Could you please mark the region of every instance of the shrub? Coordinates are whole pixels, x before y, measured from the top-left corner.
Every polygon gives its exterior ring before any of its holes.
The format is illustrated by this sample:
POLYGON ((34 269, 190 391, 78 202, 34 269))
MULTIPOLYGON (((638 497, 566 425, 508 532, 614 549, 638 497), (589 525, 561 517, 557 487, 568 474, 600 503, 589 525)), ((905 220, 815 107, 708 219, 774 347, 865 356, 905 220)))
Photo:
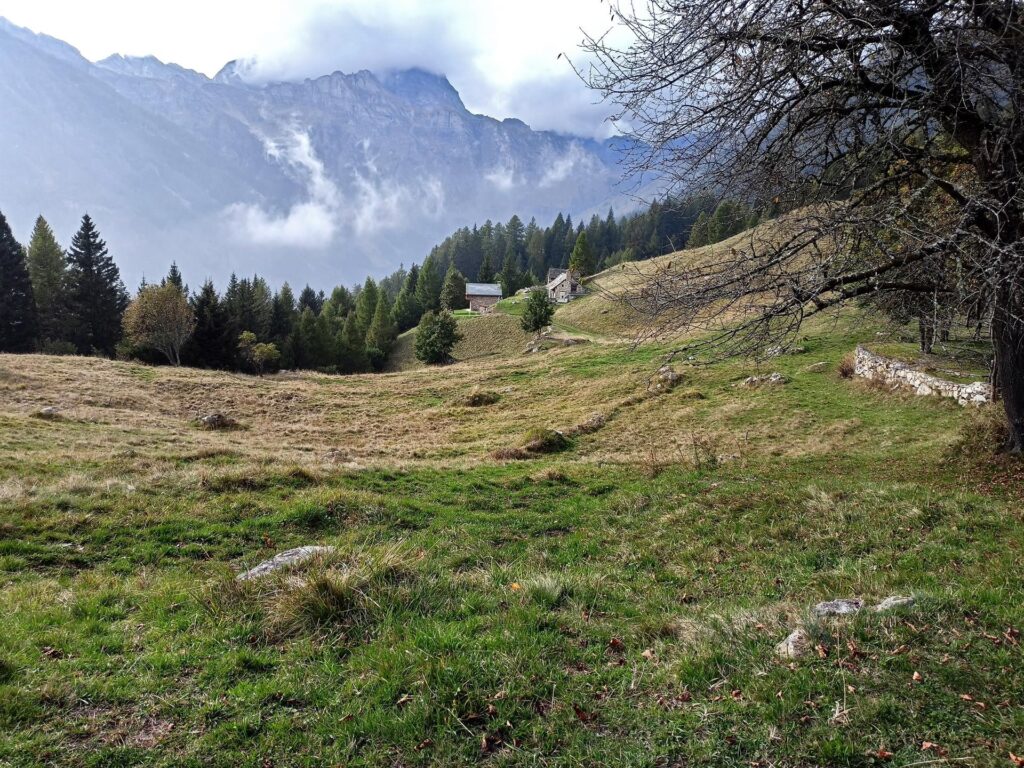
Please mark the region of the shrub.
POLYGON ((428 364, 440 364, 451 360, 451 354, 454 347, 463 337, 458 331, 456 319, 449 311, 443 310, 439 312, 428 312, 423 315, 417 329, 415 341, 415 352, 417 359, 428 364))
POLYGON ((533 428, 526 435, 523 449, 532 454, 549 454, 563 451, 571 447, 571 440, 562 433, 554 430, 543 428, 533 428))
POLYGON ((482 390, 475 388, 470 393, 462 398, 458 403, 466 407, 482 407, 495 404, 500 401, 501 397, 498 393, 492 391, 482 390))
POLYGON ((522 328, 528 332, 537 332, 549 324, 554 313, 554 309, 548 299, 546 290, 538 288, 530 291, 521 321, 522 328))
POLYGON ((853 353, 849 353, 843 357, 838 366, 838 372, 841 378, 848 379, 853 378, 855 371, 855 358, 853 353))

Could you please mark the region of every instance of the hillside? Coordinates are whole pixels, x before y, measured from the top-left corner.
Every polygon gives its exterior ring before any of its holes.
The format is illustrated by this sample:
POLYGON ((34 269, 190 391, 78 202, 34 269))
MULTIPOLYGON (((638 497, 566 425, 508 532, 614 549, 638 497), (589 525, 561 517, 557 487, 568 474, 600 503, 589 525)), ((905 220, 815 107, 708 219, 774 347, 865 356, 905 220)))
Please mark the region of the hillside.
MULTIPOLYGON (((983 414, 838 378, 839 359, 877 329, 839 324, 808 327, 804 353, 770 361, 787 382, 750 389, 741 382, 756 370, 741 361, 678 369, 684 379, 668 393, 648 388, 664 349, 602 343, 537 353, 479 357, 444 367, 348 378, 302 374, 258 378, 76 358, 0 356, 0 613, 0 763, 12 765, 625 765, 907 765, 941 761, 1001 767, 1022 750, 1024 670, 1020 645, 1024 521, 1015 467, 981 457, 983 414), (236 574, 281 551, 308 544, 336 549, 282 575, 238 583, 236 574), (894 594, 917 600, 890 612, 822 620, 809 610, 817 601, 857 597, 871 605, 894 594), (570 438, 559 452, 506 461, 533 427, 562 429, 570 438), (779 659, 774 646, 800 624, 807 628, 809 654, 779 659), (219 409, 240 423, 234 431, 201 430, 195 418, 219 409)), ((497 318, 474 327, 482 338, 513 318, 497 318)))
POLYGON ((775 220, 710 246, 676 252, 647 260, 622 263, 594 275, 585 281, 589 295, 558 308, 555 321, 564 328, 615 338, 632 338, 643 328, 645 319, 620 300, 622 296, 635 291, 661 272, 677 270, 685 263, 698 263, 724 251, 735 250, 742 253, 755 245, 776 238, 782 223, 775 220))
MULTIPOLYGON (((523 331, 517 318, 504 313, 497 312, 489 315, 471 316, 457 315, 459 330, 463 337, 453 351, 453 357, 460 362, 477 361, 492 358, 505 358, 521 356, 531 336, 523 331)), ((387 368, 388 372, 396 372, 420 369, 425 365, 415 358, 415 329, 400 335, 389 358, 387 368)))

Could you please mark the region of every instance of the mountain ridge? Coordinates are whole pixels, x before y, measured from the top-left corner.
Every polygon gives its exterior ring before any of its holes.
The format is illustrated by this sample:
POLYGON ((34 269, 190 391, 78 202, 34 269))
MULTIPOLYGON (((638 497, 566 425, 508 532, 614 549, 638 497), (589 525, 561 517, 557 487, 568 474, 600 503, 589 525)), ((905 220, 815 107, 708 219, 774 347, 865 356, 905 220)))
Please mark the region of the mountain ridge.
POLYGON ((0 20, 0 70, 16 74, 0 86, 7 103, 24 105, 0 129, 0 140, 33 162, 0 156, 0 175, 17 180, 0 200, 23 240, 36 215, 43 213, 66 241, 81 213, 92 209, 130 284, 144 275, 160 274, 173 259, 196 279, 259 271, 275 282, 350 283, 421 259, 431 246, 457 227, 488 219, 503 221, 514 213, 544 222, 562 210, 577 217, 631 202, 616 190, 615 143, 533 129, 515 117, 502 120, 470 112, 447 77, 421 68, 383 72, 336 72, 299 81, 246 82, 244 62, 230 62, 213 77, 149 56, 113 55, 91 63, 71 45, 0 20))

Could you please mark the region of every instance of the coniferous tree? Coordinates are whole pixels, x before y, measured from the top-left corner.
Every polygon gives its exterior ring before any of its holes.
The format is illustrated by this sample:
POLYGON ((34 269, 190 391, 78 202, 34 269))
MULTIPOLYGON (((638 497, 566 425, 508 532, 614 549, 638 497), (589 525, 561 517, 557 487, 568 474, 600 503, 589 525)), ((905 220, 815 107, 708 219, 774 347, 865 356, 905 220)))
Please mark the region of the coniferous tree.
POLYGON ((422 313, 416 297, 416 288, 418 280, 419 270, 418 265, 413 265, 410 269, 393 307, 392 314, 399 334, 416 326, 422 313))
POLYGON ((442 280, 436 260, 432 254, 424 260, 420 269, 417 284, 416 292, 417 301, 422 311, 437 311, 440 307, 440 296, 442 284, 442 280))
POLYGON ((28 247, 27 260, 37 310, 40 340, 44 342, 62 340, 66 331, 65 313, 67 308, 67 267, 63 250, 57 241, 51 228, 43 217, 38 216, 28 247))
POLYGON ((415 343, 415 352, 417 359, 429 364, 437 364, 448 362, 451 358, 451 354, 455 346, 462 338, 462 334, 458 331, 457 322, 450 312, 443 310, 437 313, 431 312, 425 313, 417 328, 415 343))
POLYGON ((354 311, 348 315, 340 338, 339 363, 339 370, 343 373, 358 373, 365 372, 369 367, 365 345, 365 334, 361 333, 354 311))
POLYGON ((129 300, 118 269, 91 218, 86 214, 67 254, 68 274, 69 335, 80 353, 87 354, 97 351, 112 356, 122 335, 122 317, 129 300))
POLYGON ((169 283, 177 287, 181 294, 187 298, 189 294, 188 286, 184 283, 183 278, 176 262, 172 262, 168 275, 164 280, 165 283, 169 283))
POLYGON ((511 296, 518 290, 521 278, 517 265, 515 256, 510 250, 505 258, 502 270, 498 277, 498 279, 502 287, 502 291, 505 296, 511 296))
POLYGON ((478 281, 482 283, 492 283, 495 277, 495 273, 493 267, 490 252, 485 252, 477 277, 478 281))
POLYGON ((366 337, 366 350, 368 359, 375 370, 382 370, 390 353, 397 335, 392 318, 391 305, 386 294, 380 291, 375 313, 366 337))
POLYGON ((466 298, 466 282, 465 278, 452 262, 447 270, 441 292, 441 304, 443 308, 450 310, 462 309, 468 306, 466 298))
POLYGON ((330 334, 326 324, 315 314, 311 308, 307 307, 301 314, 298 323, 298 334, 301 340, 300 346, 302 353, 300 359, 296 360, 297 368, 316 369, 328 367, 335 364, 330 334))
POLYGON ((709 244, 709 217, 706 211, 701 211, 696 220, 692 226, 686 246, 689 249, 701 247, 709 244))
POLYGON ((355 314, 357 325, 364 339, 371 325, 378 302, 379 292, 376 284, 372 278, 367 277, 355 301, 355 314))
POLYGON ((195 326, 191 336, 182 350, 182 360, 185 365, 202 368, 219 369, 231 367, 234 354, 234 345, 237 335, 232 335, 230 325, 226 313, 212 281, 207 280, 202 286, 199 292, 193 295, 190 302, 195 319, 195 326))
POLYGON ((578 236, 569 261, 569 269, 577 273, 580 277, 584 277, 588 276, 594 272, 596 268, 596 264, 593 252, 587 238, 586 231, 581 231, 578 236))
POLYGON ((549 324, 554 313, 554 308, 548 299, 547 291, 542 288, 537 288, 530 291, 521 321, 522 328, 528 332, 537 332, 549 324))
POLYGON ((0 212, 0 352, 29 352, 34 349, 38 329, 33 289, 24 250, 14 237, 5 217, 0 212))
POLYGON ((298 310, 300 314, 306 309, 311 309, 315 315, 319 315, 323 308, 324 298, 322 292, 318 294, 316 291, 307 284, 303 289, 300 294, 298 302, 298 310))

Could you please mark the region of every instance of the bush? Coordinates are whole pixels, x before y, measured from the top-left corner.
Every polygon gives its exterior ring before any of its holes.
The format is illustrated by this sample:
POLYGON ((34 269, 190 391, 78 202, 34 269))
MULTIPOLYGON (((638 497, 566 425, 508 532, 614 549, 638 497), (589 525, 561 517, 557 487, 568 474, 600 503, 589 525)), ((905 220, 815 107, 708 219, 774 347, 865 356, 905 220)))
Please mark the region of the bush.
POLYGON ((482 407, 495 404, 500 401, 501 397, 498 393, 491 391, 475 389, 459 400, 459 404, 466 407, 482 407))
POLYGON ((527 452, 534 454, 547 454, 560 452, 568 449, 571 445, 570 439, 560 432, 554 430, 541 428, 534 428, 527 433, 523 447, 527 452))
POLYGON ((428 364, 441 364, 451 360, 451 354, 454 346, 463 338, 457 327, 457 322, 451 312, 444 310, 438 312, 428 312, 424 314, 418 326, 415 341, 415 352, 417 359, 428 364))
POLYGON ((838 372, 841 378, 848 379, 853 378, 855 371, 855 356, 851 353, 849 353, 843 357, 838 366, 838 372))
POLYGON ((521 321, 523 329, 528 332, 537 332, 549 324, 555 310, 548 299, 546 290, 538 288, 530 291, 521 321))

